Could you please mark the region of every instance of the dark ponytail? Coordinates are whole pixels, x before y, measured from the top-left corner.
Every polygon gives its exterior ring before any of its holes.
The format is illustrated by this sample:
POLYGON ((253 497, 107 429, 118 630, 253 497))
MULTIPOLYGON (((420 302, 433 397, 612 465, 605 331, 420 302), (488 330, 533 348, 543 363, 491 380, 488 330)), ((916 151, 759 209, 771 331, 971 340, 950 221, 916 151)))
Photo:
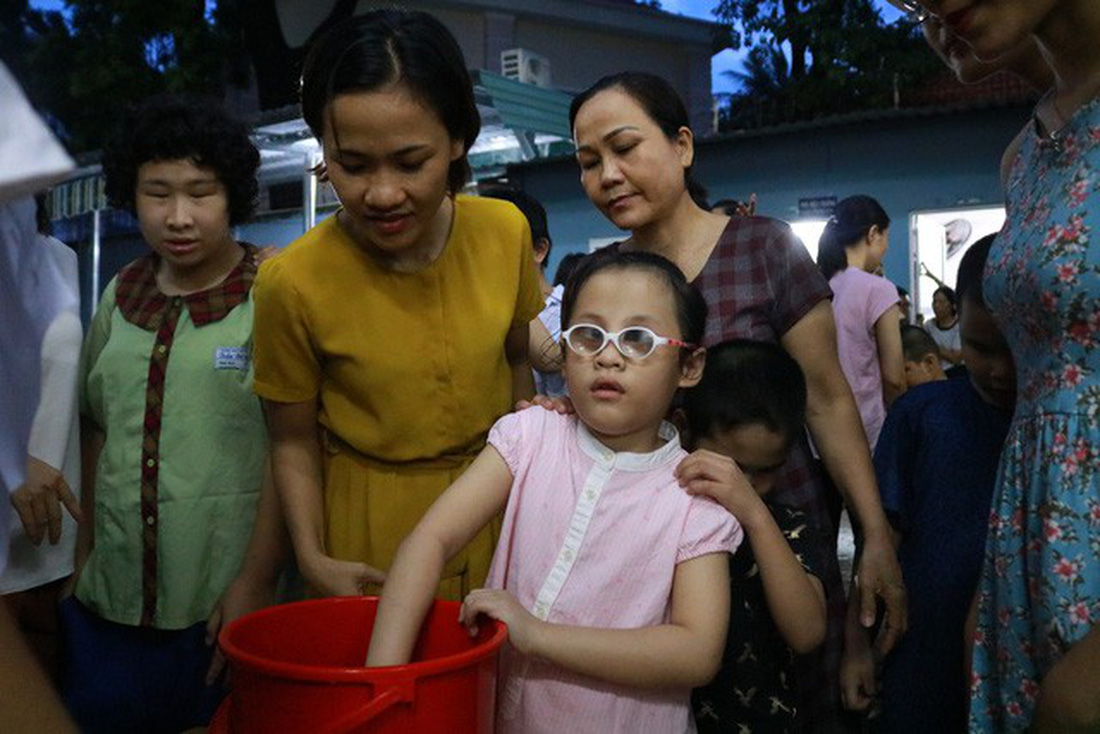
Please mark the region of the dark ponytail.
POLYGON ((890 219, 883 208, 874 198, 864 195, 857 195, 845 199, 837 204, 819 240, 817 260, 818 265, 827 280, 847 267, 847 249, 862 241, 869 233, 872 226, 884 230, 890 225, 890 219))

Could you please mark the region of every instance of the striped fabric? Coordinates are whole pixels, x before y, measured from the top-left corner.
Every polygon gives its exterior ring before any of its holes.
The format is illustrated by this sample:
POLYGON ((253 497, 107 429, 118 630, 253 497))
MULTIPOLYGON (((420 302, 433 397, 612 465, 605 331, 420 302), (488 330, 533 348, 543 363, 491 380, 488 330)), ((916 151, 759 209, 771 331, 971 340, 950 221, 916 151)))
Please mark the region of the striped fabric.
MULTIPOLYGON (((677 563, 710 553, 735 551, 742 538, 741 526, 722 508, 708 499, 689 497, 679 486, 672 472, 686 454, 680 447, 678 434, 670 424, 663 425, 664 446, 649 454, 616 453, 600 444, 575 418, 537 408, 502 417, 489 434, 489 442, 505 459, 515 479, 487 586, 507 590, 531 613, 554 624, 609 628, 640 628, 668 622, 673 579, 677 563)), ((640 690, 604 683, 525 657, 506 647, 501 656, 497 732, 661 733, 694 731, 688 690, 640 690)))

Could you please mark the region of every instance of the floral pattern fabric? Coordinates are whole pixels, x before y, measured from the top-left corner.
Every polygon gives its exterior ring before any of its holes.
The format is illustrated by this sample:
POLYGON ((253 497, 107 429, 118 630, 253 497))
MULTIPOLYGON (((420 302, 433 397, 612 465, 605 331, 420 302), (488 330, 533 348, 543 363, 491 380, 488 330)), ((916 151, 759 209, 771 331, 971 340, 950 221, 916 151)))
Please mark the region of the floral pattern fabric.
POLYGON ((986 300, 1012 348, 1018 371, 1018 404, 1003 454, 992 509, 982 580, 972 679, 970 731, 1021 732, 1030 724, 1043 677, 1058 660, 1100 620, 1100 197, 1100 98, 1082 109, 1053 141, 1031 134, 1022 146, 1009 180, 1007 223, 991 250, 985 274, 986 300))

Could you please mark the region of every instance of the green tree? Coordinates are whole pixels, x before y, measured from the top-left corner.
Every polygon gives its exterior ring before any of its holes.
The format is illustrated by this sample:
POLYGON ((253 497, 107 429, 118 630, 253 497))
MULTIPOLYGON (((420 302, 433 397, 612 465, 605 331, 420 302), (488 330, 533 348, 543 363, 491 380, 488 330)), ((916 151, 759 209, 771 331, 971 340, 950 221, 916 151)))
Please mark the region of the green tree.
POLYGON ((242 34, 235 1, 227 0, 208 5, 204 0, 163 0, 153 3, 142 0, 66 0, 64 13, 40 11, 30 8, 25 0, 5 0, 4 21, 0 26, 0 53, 23 84, 32 102, 45 113, 72 152, 100 148, 121 107, 158 92, 187 92, 223 96, 228 87, 248 84, 248 59, 240 40, 242 34))
POLYGON ((902 102, 902 93, 940 70, 915 27, 903 21, 887 25, 870 0, 720 0, 714 11, 717 18, 731 27, 736 44, 750 48, 744 71, 732 75, 742 83, 742 92, 732 95, 723 119, 725 127, 750 127, 872 108, 894 107, 902 102))

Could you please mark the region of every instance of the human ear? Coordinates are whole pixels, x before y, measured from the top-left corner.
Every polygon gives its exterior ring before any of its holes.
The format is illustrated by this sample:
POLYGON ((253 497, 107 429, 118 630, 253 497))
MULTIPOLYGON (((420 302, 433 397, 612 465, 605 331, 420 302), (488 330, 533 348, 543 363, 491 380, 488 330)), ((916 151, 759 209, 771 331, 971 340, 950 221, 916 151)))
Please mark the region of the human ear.
POLYGON ((451 142, 450 161, 452 162, 456 161, 464 155, 466 151, 464 141, 460 139, 452 139, 451 142))
POLYGON ((674 143, 678 150, 681 164, 685 169, 693 164, 694 156, 694 140, 692 131, 688 127, 684 126, 679 128, 674 139, 674 143))
POLYGON ((541 266, 548 255, 550 248, 549 242, 544 238, 540 238, 534 241, 534 256, 537 264, 541 266))
POLYGON ((692 387, 699 383, 702 377, 704 367, 706 358, 706 350, 702 347, 697 347, 689 354, 681 359, 681 374, 679 382, 679 387, 683 388, 692 387))

